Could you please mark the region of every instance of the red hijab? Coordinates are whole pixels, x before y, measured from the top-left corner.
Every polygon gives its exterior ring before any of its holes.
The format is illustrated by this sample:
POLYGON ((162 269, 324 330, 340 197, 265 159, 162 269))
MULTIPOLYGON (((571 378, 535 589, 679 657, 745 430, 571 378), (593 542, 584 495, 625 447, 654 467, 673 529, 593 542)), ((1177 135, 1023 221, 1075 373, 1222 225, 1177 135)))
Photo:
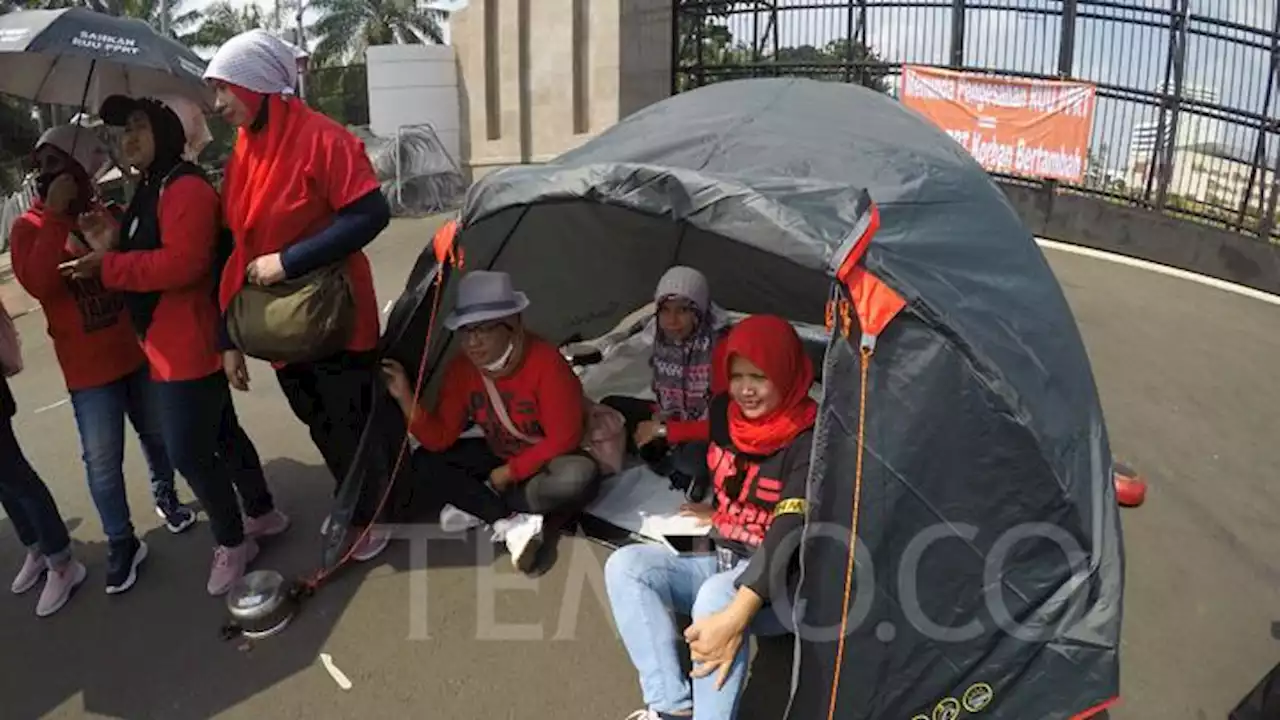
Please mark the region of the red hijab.
POLYGON ((747 318, 734 327, 726 339, 725 362, 726 386, 732 375, 731 368, 734 355, 740 356, 760 369, 772 383, 779 398, 779 404, 765 416, 753 420, 745 417, 740 406, 730 399, 728 416, 730 437, 737 449, 750 454, 766 456, 785 448, 795 437, 813 426, 816 420, 818 404, 807 395, 815 376, 812 364, 795 329, 786 321, 776 316, 760 315, 747 318))
POLYGON ((244 270, 250 261, 259 256, 276 252, 324 225, 332 212, 321 202, 316 202, 304 175, 313 160, 311 134, 315 132, 311 116, 317 112, 295 97, 256 94, 233 85, 231 91, 246 104, 255 118, 264 103, 267 107, 267 121, 261 129, 241 128, 224 176, 222 191, 225 219, 235 238, 234 249, 221 283, 221 299, 224 309, 244 283, 244 270))

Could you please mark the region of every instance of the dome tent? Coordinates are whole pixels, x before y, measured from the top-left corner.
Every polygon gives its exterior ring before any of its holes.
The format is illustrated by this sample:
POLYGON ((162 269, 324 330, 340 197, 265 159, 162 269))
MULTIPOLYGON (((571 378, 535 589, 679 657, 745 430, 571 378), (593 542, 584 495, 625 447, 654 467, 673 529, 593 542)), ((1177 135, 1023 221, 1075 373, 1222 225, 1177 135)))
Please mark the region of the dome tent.
MULTIPOLYGON (((707 275, 719 305, 748 313, 770 313, 833 328, 820 352, 822 388, 800 565, 795 670, 787 719, 848 718, 1073 718, 1093 713, 1117 697, 1123 560, 1107 435, 1087 355, 1065 298, 1039 248, 987 174, 949 137, 889 97, 855 86, 798 79, 751 79, 711 85, 652 105, 548 165, 511 168, 491 174, 471 187, 457 224, 446 226, 424 251, 389 319, 382 351, 410 368, 426 367, 423 396, 432 396, 452 337, 431 320, 450 311, 459 268, 508 270, 533 302, 525 316, 532 330, 555 342, 602 333, 650 297, 659 275, 672 264, 692 265, 707 275)), ((368 448, 357 465, 383 466, 382 451, 368 448)))

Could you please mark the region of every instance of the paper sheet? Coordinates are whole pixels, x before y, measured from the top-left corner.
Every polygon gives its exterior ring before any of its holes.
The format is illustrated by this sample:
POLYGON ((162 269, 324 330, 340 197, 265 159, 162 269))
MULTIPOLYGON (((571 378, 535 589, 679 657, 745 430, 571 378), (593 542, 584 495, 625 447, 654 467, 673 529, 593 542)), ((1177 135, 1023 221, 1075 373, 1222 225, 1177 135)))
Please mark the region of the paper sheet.
POLYGON ((710 526, 701 524, 696 519, 680 515, 680 506, 688 501, 683 492, 671 488, 669 480, 655 473, 644 465, 637 465, 605 480, 598 497, 585 511, 591 515, 626 530, 671 547, 668 537, 704 537, 710 533, 710 526))

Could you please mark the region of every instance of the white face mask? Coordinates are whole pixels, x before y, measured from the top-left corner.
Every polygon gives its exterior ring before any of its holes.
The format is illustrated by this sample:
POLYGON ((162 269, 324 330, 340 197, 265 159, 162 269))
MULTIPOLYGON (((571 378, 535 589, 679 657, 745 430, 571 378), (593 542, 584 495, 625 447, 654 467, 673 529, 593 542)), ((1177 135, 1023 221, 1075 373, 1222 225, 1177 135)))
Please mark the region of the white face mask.
POLYGON ((496 372, 504 368, 507 363, 510 359, 514 351, 514 342, 509 342, 508 346, 501 357, 493 362, 483 367, 484 370, 490 372, 496 372))

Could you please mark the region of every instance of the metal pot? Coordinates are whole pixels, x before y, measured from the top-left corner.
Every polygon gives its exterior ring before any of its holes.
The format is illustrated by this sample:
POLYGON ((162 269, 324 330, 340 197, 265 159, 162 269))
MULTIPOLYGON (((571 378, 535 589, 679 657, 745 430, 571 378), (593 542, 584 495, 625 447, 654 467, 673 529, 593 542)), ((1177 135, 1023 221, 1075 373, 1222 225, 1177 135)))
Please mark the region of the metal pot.
POLYGON ((298 595, 291 584, 280 573, 270 570, 256 570, 245 575, 232 586, 225 597, 231 620, 231 626, 248 639, 259 639, 271 636, 283 630, 289 623, 299 608, 298 595))

